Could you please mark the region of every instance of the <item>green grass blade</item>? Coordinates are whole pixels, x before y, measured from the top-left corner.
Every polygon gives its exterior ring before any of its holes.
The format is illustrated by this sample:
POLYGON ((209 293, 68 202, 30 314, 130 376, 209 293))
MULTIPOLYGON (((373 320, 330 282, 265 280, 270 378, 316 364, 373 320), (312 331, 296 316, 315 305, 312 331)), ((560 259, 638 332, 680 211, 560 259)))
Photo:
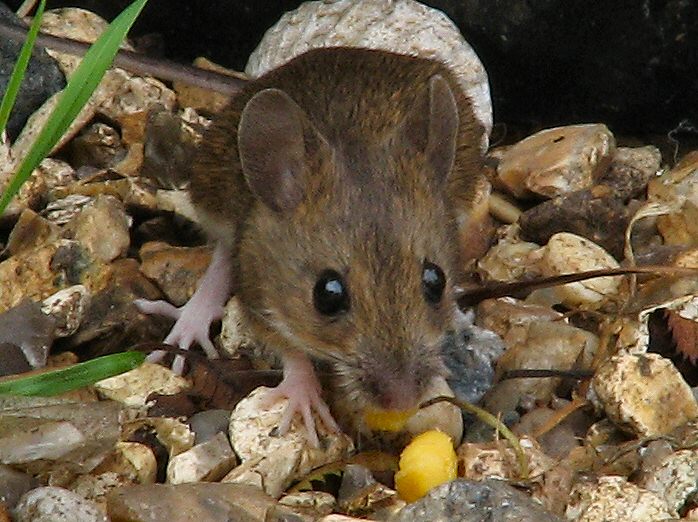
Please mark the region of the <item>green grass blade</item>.
POLYGON ((9 80, 6 91, 0 103, 0 134, 3 132, 8 121, 28 65, 36 37, 38 33, 45 6, 45 0, 41 0, 31 25, 28 32, 27 37, 22 47, 9 80))
POLYGON ((98 381, 132 370, 144 362, 145 354, 141 352, 129 351, 100 357, 66 368, 44 373, 2 382, 0 382, 0 394, 4 394, 28 396, 52 396, 93 384, 98 381))
POLYGON ((112 61, 128 31, 148 0, 136 0, 117 17, 87 52, 78 67, 69 80, 53 112, 0 198, 0 216, 11 200, 41 161, 51 150, 70 125, 95 90, 112 61))

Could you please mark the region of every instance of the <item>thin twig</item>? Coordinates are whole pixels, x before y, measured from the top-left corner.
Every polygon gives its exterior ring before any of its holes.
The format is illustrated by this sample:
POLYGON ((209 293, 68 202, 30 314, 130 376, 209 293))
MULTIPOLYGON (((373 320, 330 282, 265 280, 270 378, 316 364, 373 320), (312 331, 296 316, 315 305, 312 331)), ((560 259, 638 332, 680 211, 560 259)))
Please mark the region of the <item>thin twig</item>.
MULTIPOLYGON (((244 78, 227 75, 162 59, 157 59, 122 49, 117 54, 112 65, 128 70, 133 73, 153 76, 163 80, 181 82, 231 96, 239 92, 248 81, 244 78)), ((80 56, 84 55, 90 45, 86 43, 71 39, 57 37, 40 32, 35 43, 36 47, 51 49, 73 55, 80 56)), ((0 36, 19 41, 25 38, 27 30, 22 27, 0 22, 0 36)))
POLYGON ((16 11, 16 15, 21 18, 27 16, 34 8, 38 0, 25 0, 16 11))
POLYGON ((653 266, 649 266, 607 269, 601 269, 542 278, 532 280, 490 284, 461 292, 458 298, 458 307, 465 308, 476 305, 483 300, 508 296, 517 296, 527 295, 534 290, 602 277, 619 276, 631 274, 676 275, 698 275, 698 269, 694 268, 662 266, 653 266))

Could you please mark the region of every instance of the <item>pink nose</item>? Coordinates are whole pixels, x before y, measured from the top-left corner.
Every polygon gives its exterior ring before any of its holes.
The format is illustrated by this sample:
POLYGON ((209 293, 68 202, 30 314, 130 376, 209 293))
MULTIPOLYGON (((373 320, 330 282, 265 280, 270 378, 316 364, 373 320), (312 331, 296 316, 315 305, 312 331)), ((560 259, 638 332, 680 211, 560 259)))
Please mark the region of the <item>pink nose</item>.
POLYGON ((387 381, 381 384, 380 390, 376 398, 377 405, 382 408, 388 410, 404 410, 416 407, 419 399, 417 391, 417 387, 415 383, 406 382, 402 380, 394 382, 387 381))

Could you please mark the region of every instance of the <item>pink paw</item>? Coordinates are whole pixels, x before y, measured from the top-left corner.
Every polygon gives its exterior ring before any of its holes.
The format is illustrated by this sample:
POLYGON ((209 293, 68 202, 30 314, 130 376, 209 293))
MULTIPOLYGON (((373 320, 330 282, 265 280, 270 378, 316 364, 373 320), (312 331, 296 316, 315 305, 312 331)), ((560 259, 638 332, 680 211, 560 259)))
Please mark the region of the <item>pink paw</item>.
MULTIPOLYGON (((178 308, 164 301, 152 301, 140 299, 133 302, 142 313, 162 315, 176 319, 176 323, 163 342, 187 351, 196 342, 202 347, 208 357, 212 359, 218 358, 218 352, 209 337, 209 330, 212 323, 223 316, 223 306, 212 306, 208 303, 199 303, 193 297, 183 306, 178 308)), ((184 359, 183 355, 177 355, 172 365, 173 371, 178 374, 182 374, 184 366, 184 359)), ((158 349, 147 356, 147 362, 158 362, 162 360, 167 352, 158 349)))
MULTIPOLYGON (((230 294, 231 284, 231 277, 230 254, 226 247, 219 242, 214 250, 211 261, 194 294, 184 306, 178 308, 164 301, 151 301, 143 299, 138 299, 133 302, 142 313, 163 315, 176 319, 176 323, 164 341, 165 344, 169 344, 187 351, 195 341, 204 349, 207 356, 212 359, 218 358, 218 353, 209 337, 209 330, 212 323, 222 317, 224 310, 224 306, 230 294)), ((175 373, 182 374, 184 365, 184 356, 176 355, 172 368, 175 373)), ((159 350, 151 353, 146 359, 150 362, 159 362, 167 352, 159 350)))
POLYGON ((284 356, 284 379, 277 387, 269 391, 265 399, 266 404, 271 404, 282 398, 287 398, 289 402, 284 411, 278 429, 280 436, 288 432, 293 418, 296 413, 300 413, 307 432, 309 442, 315 447, 319 448, 319 439, 313 414, 313 410, 318 414, 323 424, 331 431, 339 431, 339 428, 321 394, 321 386, 314 372, 312 364, 304 354, 293 354, 284 356))

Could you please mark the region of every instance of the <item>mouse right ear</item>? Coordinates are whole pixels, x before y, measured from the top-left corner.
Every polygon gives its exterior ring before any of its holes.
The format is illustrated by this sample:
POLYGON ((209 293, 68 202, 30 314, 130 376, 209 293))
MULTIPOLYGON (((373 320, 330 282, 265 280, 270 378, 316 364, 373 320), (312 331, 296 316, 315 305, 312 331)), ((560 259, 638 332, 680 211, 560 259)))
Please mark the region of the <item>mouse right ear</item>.
POLYGON ((308 119, 302 109, 282 90, 271 88, 256 93, 248 102, 242 112, 238 129, 238 149, 243 173, 252 192, 263 202, 273 210, 281 212, 293 210, 303 200, 305 193, 305 166, 306 156, 304 134, 304 122, 308 119))

